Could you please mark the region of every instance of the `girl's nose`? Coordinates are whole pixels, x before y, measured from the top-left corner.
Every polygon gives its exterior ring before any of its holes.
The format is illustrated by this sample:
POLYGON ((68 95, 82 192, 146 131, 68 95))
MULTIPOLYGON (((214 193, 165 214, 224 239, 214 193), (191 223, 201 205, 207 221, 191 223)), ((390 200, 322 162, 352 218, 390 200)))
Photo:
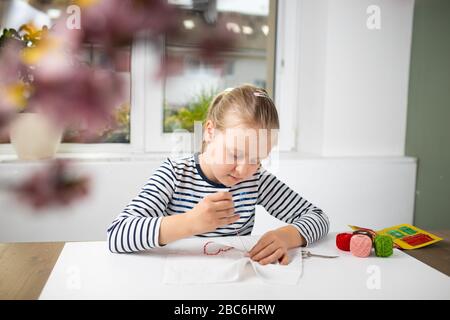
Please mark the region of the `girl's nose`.
POLYGON ((246 166, 241 164, 242 165, 237 165, 235 169, 236 172, 239 178, 241 178, 245 176, 247 171, 246 166))

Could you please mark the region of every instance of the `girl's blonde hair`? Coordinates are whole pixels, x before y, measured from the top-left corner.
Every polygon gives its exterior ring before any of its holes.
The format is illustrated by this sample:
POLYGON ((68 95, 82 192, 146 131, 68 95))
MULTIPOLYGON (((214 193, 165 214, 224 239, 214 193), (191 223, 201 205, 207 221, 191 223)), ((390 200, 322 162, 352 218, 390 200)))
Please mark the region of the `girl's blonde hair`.
MULTIPOLYGON (((216 95, 209 106, 206 118, 203 123, 205 125, 208 120, 211 120, 217 130, 223 130, 227 128, 226 115, 233 114, 239 119, 239 123, 244 125, 255 126, 262 129, 279 129, 279 120, 277 110, 272 100, 265 89, 254 86, 250 84, 244 84, 238 87, 227 89, 216 95)), ((202 152, 205 150, 207 143, 203 140, 202 147, 202 152)))

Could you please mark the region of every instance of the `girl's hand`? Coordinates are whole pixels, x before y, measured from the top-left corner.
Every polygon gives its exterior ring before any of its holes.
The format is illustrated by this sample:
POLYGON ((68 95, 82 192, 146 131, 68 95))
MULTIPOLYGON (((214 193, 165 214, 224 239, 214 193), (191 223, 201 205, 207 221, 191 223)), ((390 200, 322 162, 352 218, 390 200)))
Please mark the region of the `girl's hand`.
POLYGON ((282 230, 278 229, 278 230, 269 231, 262 236, 254 247, 250 250, 248 254, 251 259, 258 262, 262 265, 278 262, 283 265, 287 265, 289 262, 288 250, 289 248, 289 242, 282 230))
POLYGON ((185 213, 191 218, 193 234, 199 234, 213 231, 219 227, 230 224, 238 220, 240 216, 234 213, 235 211, 231 192, 216 192, 216 193, 209 195, 204 198, 191 210, 185 213))

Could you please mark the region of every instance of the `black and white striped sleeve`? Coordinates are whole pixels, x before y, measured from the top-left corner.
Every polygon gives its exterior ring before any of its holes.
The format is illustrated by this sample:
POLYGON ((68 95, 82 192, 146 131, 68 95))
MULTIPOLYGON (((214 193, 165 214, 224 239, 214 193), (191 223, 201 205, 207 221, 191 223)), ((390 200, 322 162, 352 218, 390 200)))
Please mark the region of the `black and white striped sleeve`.
POLYGON ((284 222, 288 223, 297 228, 300 233, 305 239, 309 245, 325 236, 329 230, 329 220, 327 216, 323 211, 312 204, 298 194, 287 185, 281 181, 274 175, 261 167, 261 174, 258 189, 258 199, 257 204, 261 205, 273 216, 284 222))
POLYGON ((117 218, 112 222, 107 231, 109 250, 114 253, 122 253, 142 251, 157 247, 160 247, 159 240, 159 231, 162 218, 166 214, 165 211, 175 189, 176 177, 172 163, 169 159, 166 159, 159 168, 154 171, 152 175, 136 197, 128 204, 117 218))

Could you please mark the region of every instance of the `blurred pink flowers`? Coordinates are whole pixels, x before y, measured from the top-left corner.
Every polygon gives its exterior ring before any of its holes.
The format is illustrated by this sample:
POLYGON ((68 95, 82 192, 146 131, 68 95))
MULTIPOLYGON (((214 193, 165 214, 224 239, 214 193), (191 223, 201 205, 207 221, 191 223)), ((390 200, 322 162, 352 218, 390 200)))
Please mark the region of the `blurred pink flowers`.
POLYGON ((58 76, 47 76, 44 70, 37 69, 35 75, 33 84, 35 89, 34 93, 30 100, 30 104, 37 110, 41 111, 49 116, 58 123, 62 123, 67 127, 75 124, 82 125, 88 135, 96 134, 99 129, 112 122, 114 115, 114 107, 120 105, 124 100, 124 85, 121 79, 116 73, 110 71, 93 68, 83 65, 79 65, 58 76))
POLYGON ((235 40, 235 34, 226 29, 226 27, 223 23, 219 23, 208 32, 204 32, 201 36, 200 45, 200 56, 204 59, 210 62, 221 62, 217 58, 221 52, 228 50, 233 47, 235 40))
POLYGON ((20 200, 24 201, 37 209, 53 206, 64 205, 68 205, 76 200, 87 196, 89 192, 90 182, 89 177, 84 176, 78 177, 73 175, 73 173, 69 173, 68 162, 63 160, 55 160, 42 170, 34 173, 19 185, 13 188, 20 200))
POLYGON ((111 48, 130 43, 134 37, 144 30, 152 37, 156 38, 161 35, 166 34, 176 33, 179 20, 179 12, 175 6, 169 5, 167 0, 101 0, 82 8, 81 30, 83 34, 83 41, 101 44, 107 48, 111 48))

